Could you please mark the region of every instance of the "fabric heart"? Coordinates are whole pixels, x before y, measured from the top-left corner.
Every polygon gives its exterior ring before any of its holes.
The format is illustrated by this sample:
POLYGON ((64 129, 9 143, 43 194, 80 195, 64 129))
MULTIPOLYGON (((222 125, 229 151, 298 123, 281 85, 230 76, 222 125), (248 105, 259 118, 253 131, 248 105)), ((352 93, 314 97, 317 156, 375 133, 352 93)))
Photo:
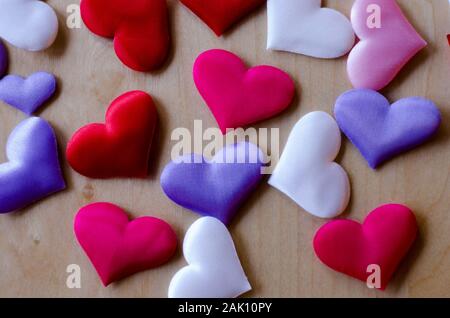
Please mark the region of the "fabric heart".
POLYGON ((376 90, 380 90, 389 84, 408 61, 422 49, 428 45, 415 30, 403 14, 395 0, 356 0, 353 6, 351 16, 351 21, 356 34, 361 40, 353 49, 349 54, 347 68, 349 78, 355 88, 364 88, 376 90), (372 13, 368 13, 370 8, 373 8, 372 13))
POLYGON ((231 236, 227 229, 221 222, 214 218, 210 217, 203 217, 195 222, 187 231, 183 244, 183 251, 185 258, 189 265, 181 269, 175 274, 170 283, 168 293, 168 298, 234 298, 252 289, 245 274, 239 259, 231 236))
POLYGON ((431 138, 439 128, 441 120, 440 112, 432 101, 418 97, 406 98, 398 101, 391 106, 388 100, 382 95, 375 91, 363 89, 347 91, 337 99, 334 112, 338 123, 343 132, 358 149, 368 162, 370 167, 374 169, 382 163, 406 151, 413 149, 431 138))
POLYGON ((0 100, 16 108, 29 115, 33 114, 36 110, 52 97, 56 90, 56 80, 54 75, 44 72, 37 72, 25 79, 19 76, 13 75, 9 75, 0 80, 0 100))
POLYGON ((261 180, 264 157, 263 153, 255 144, 244 142, 222 148, 210 162, 200 155, 190 154, 177 159, 166 166, 161 176, 161 186, 166 195, 179 205, 203 215, 216 217, 227 225, 236 214, 240 206, 255 189, 261 180))
POLYGON ((8 55, 6 49, 1 40, 0 41, 0 79, 3 78, 3 77, 6 73, 8 65, 8 55))
POLYGON ((146 72, 154 70, 161 66, 167 57, 170 44, 170 37, 168 17, 168 12, 166 0, 135 0, 131 1, 127 0, 81 0, 81 15, 84 22, 89 29, 94 33, 102 37, 110 38, 114 38, 114 48, 117 56, 125 65, 132 69, 137 71, 146 72))
POLYGON ((106 113, 106 124, 90 124, 79 129, 72 137, 68 144, 66 153, 68 161, 72 168, 83 175, 92 178, 135 177, 146 178, 148 171, 148 165, 151 146, 157 120, 157 112, 151 96, 141 91, 131 91, 120 96, 112 102, 106 113))
POLYGON ((177 248, 177 237, 171 226, 162 220, 152 217, 142 217, 129 221, 127 214, 119 207, 109 203, 93 203, 80 209, 75 218, 74 225, 74 232, 79 243, 89 258, 101 279, 102 283, 106 286, 115 281, 122 279, 135 273, 160 266, 172 258, 177 248))
POLYGON ((58 20, 56 14, 52 8, 44 2, 37 0, 0 0, 0 38, 19 48, 31 51, 41 51, 51 46, 55 40, 58 32, 58 20))
POLYGON ((316 233, 313 244, 316 255, 324 264, 337 271, 366 282, 371 274, 368 270, 370 265, 379 265, 381 277, 380 289, 385 289, 393 274, 415 240, 418 231, 415 217, 411 210, 405 206, 394 204, 388 204, 377 208, 369 214, 362 225, 352 220, 335 220, 324 225, 316 233))
POLYGON ((263 4, 267 0, 248 0, 244 1, 240 0, 181 0, 182 3, 192 11, 210 27, 215 32, 217 36, 221 36, 226 31, 233 25, 263 4))
POLYGON ((336 58, 347 54, 353 46, 355 41, 355 36, 350 21, 342 14, 335 10, 327 8, 321 8, 321 0, 268 0, 268 35, 267 48, 269 49, 285 51, 302 54, 319 58, 336 58))
POLYGON ((6 148, 7 162, 0 165, 0 213, 7 213, 19 210, 31 204, 65 188, 65 184, 60 167, 58 156, 56 137, 51 126, 44 120, 36 117, 32 117, 23 121, 14 129, 9 137, 6 148))
POLYGON ((259 66, 248 69, 239 57, 230 52, 216 49, 203 52, 196 60, 193 71, 194 75, 194 80, 198 90, 215 117, 222 132, 226 133, 227 128, 238 128, 275 116, 289 106, 294 98, 295 86, 288 74, 276 68, 269 66, 259 66))
POLYGON ((333 118, 326 113, 318 111, 307 114, 296 124, 291 133, 279 162, 268 183, 288 196, 309 213, 315 216, 323 218, 332 218, 342 213, 348 205, 350 194, 350 186, 347 174, 342 167, 333 161, 338 154, 341 146, 341 134, 338 126, 333 118))

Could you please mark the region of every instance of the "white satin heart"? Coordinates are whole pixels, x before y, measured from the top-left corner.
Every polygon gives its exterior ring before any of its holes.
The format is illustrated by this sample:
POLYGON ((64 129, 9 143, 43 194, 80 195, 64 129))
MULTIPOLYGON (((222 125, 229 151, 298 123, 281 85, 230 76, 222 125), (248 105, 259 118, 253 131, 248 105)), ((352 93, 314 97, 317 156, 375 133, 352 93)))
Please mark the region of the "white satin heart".
POLYGON ((268 36, 267 47, 268 49, 292 52, 319 58, 337 58, 344 55, 350 51, 354 44, 355 40, 355 36, 350 21, 342 14, 335 10, 327 8, 321 8, 321 0, 268 0, 268 36))
POLYGON ((19 48, 31 51, 40 51, 45 49, 52 45, 56 38, 58 31, 58 21, 55 11, 47 4, 38 0, 0 0, 0 38, 19 48))
POLYGON ((252 289, 250 285, 240 263, 232 238, 225 225, 215 218, 211 217, 203 217, 196 221, 188 230, 185 237, 183 245, 183 251, 185 258, 189 265, 181 269, 175 274, 170 283, 168 293, 169 298, 232 298, 236 297, 252 289))
POLYGON ((342 213, 348 205, 350 194, 350 186, 347 174, 342 167, 333 161, 339 152, 341 144, 341 133, 335 120, 328 113, 318 111, 307 114, 296 124, 291 133, 279 162, 268 183, 287 195, 310 214, 323 218, 332 218, 342 213))

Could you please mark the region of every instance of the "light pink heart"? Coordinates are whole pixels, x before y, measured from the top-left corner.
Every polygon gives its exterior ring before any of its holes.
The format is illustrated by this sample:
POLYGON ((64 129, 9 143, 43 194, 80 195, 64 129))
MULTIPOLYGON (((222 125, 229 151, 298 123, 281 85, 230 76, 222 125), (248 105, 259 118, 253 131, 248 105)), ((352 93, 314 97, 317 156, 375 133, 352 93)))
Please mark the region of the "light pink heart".
POLYGON ((417 32, 404 15, 395 0, 356 0, 352 8, 351 16, 351 20, 354 30, 360 41, 349 54, 347 68, 349 78, 355 88, 363 88, 376 90, 380 90, 389 84, 414 55, 428 45, 417 32), (381 15, 381 20, 380 28, 373 27, 369 27, 368 20, 371 22, 371 16, 375 11, 378 5, 381 15))

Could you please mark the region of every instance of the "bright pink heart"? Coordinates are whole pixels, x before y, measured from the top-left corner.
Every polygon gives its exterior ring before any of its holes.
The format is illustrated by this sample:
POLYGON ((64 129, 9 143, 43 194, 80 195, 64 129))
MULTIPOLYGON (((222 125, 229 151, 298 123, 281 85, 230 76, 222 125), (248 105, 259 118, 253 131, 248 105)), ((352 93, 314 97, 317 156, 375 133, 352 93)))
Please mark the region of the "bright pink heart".
POLYGON ((369 214, 362 225, 357 222, 349 220, 335 220, 324 225, 316 233, 313 244, 316 254, 323 263, 335 270, 366 282, 371 272, 367 272, 369 265, 379 265, 381 272, 381 289, 385 289, 394 272, 414 242, 417 234, 417 225, 415 217, 410 209, 402 205, 389 204, 377 208, 369 214))
POLYGON ((109 203, 94 203, 81 208, 75 218, 74 227, 75 234, 80 244, 96 269, 105 287, 113 282, 140 271, 156 267, 166 263, 175 253, 177 245, 177 237, 170 225, 159 219, 151 217, 143 217, 130 221, 124 211, 119 207, 109 203))
POLYGON ((295 86, 288 74, 274 67, 268 66, 259 66, 248 69, 239 57, 228 51, 213 49, 200 54, 194 65, 193 73, 196 86, 215 117, 222 132, 226 133, 227 128, 239 128, 274 116, 288 107, 292 102, 295 92, 295 86))
POLYGON ((349 54, 347 68, 349 78, 355 88, 363 88, 376 90, 380 90, 390 83, 409 60, 427 45, 427 44, 417 32, 404 15, 395 0, 356 0, 352 8, 351 17, 351 21, 355 32, 360 39, 360 41, 349 54))

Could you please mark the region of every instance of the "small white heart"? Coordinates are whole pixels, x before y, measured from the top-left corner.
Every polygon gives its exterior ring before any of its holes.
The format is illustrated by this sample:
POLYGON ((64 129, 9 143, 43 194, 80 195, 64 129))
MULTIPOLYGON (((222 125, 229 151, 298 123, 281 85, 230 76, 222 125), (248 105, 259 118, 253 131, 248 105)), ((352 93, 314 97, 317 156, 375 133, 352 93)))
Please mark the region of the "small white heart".
POLYGON ((252 289, 241 265, 231 236, 224 224, 212 217, 203 217, 196 221, 187 231, 183 244, 183 251, 185 258, 189 265, 181 269, 175 274, 170 283, 168 293, 169 298, 234 298, 252 289))
POLYGON ((350 194, 350 184, 347 174, 343 168, 333 161, 338 154, 341 146, 341 133, 335 120, 328 113, 318 111, 307 114, 296 124, 291 133, 279 162, 269 180, 269 184, 287 195, 310 214, 323 218, 332 218, 342 213, 348 205, 350 194))
POLYGON ((337 58, 344 55, 350 51, 354 44, 355 40, 355 36, 350 21, 342 14, 335 10, 327 8, 321 8, 321 0, 268 0, 268 36, 267 47, 268 49, 292 52, 319 58, 337 58))
POLYGON ((52 45, 56 38, 58 31, 58 20, 55 11, 47 4, 38 0, 0 0, 0 38, 19 48, 31 51, 40 51, 45 49, 52 45))

